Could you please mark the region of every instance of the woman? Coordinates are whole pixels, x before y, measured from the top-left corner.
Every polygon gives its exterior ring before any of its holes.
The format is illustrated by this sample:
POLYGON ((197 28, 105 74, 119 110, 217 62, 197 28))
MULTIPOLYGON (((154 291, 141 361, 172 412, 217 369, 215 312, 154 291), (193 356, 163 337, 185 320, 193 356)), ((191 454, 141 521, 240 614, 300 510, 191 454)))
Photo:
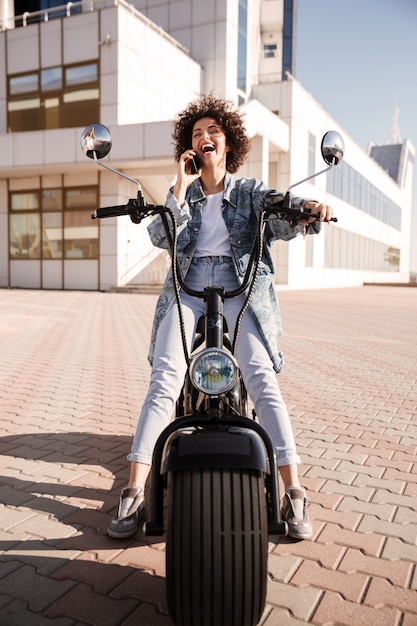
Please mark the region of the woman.
MULTIPOLYGON (((250 146, 241 117, 232 104, 219 96, 201 96, 178 115, 174 129, 175 157, 178 163, 176 183, 167 196, 166 205, 173 211, 178 227, 177 251, 182 270, 190 287, 200 291, 208 284, 221 285, 228 289, 235 288, 244 275, 255 235, 257 219, 265 198, 272 191, 257 179, 239 179, 233 176, 245 160, 250 146), (192 161, 198 162, 198 171, 192 170, 192 161)), ((283 519, 287 521, 290 536, 299 539, 311 538, 314 532, 308 515, 306 494, 299 482, 297 465, 300 461, 296 449, 288 411, 281 395, 276 375, 284 364, 278 344, 281 326, 278 304, 275 295, 270 247, 276 239, 290 240, 300 233, 319 233, 320 223, 309 217, 296 226, 277 219, 269 220, 265 232, 265 241, 260 273, 250 305, 243 318, 236 354, 247 389, 261 423, 269 433, 275 446, 280 474, 285 486, 282 509, 283 519)), ((153 449, 157 438, 170 419, 184 380, 186 365, 183 353, 177 307, 174 297, 172 276, 169 272, 157 303, 150 352, 152 371, 149 389, 142 408, 131 451, 127 459, 131 462, 129 484, 123 489, 117 514, 110 524, 108 533, 111 537, 124 538, 133 536, 144 513, 144 486, 151 466, 153 449)), ((190 349, 198 319, 204 312, 204 301, 181 293, 187 341, 190 349)), ((225 301, 224 313, 231 336, 243 301, 241 297, 225 301)), ((153 244, 166 249, 167 241, 161 220, 158 216, 148 228, 153 244)), ((294 205, 302 205, 320 214, 320 221, 328 220, 333 214, 330 206, 295 198, 294 205)))

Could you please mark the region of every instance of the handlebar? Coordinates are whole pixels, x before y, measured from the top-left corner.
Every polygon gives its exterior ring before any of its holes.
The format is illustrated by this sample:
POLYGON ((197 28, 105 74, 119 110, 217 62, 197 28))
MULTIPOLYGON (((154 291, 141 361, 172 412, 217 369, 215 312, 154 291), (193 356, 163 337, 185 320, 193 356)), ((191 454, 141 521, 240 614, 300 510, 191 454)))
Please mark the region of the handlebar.
MULTIPOLYGON (((167 208, 161 205, 148 205, 140 195, 137 199, 129 199, 127 204, 96 209, 91 218, 95 219, 111 217, 128 216, 137 224, 146 217, 165 212, 169 212, 167 208)), ((311 217, 319 220, 320 214, 311 212, 311 209, 302 207, 296 208, 291 206, 288 194, 284 196, 281 194, 272 194, 266 198, 265 205, 263 209, 264 213, 270 216, 274 215, 276 218, 290 221, 293 225, 297 224, 300 219, 311 217)), ((324 221, 338 222, 338 217, 333 217, 324 221)))
POLYGON ((146 217, 154 215, 163 211, 166 207, 155 205, 147 205, 142 197, 138 194, 138 198, 133 199, 129 199, 127 204, 123 205, 119 205, 101 208, 97 208, 93 214, 91 215, 92 219, 97 219, 124 216, 129 216, 134 223, 138 224, 146 217))
MULTIPOLYGON (((91 219, 97 219, 124 216, 129 216, 133 223, 138 224, 147 217, 160 215, 163 223, 171 256, 176 261, 172 265, 173 271, 183 291, 189 295, 201 298, 206 298, 206 291, 195 291, 186 285, 176 257, 176 227, 175 220, 170 209, 161 205, 147 205, 143 197, 139 192, 138 198, 130 199, 127 204, 95 209, 91 219), (171 224, 169 222, 168 217, 169 215, 171 224)), ((221 298, 233 298, 244 293, 251 284, 252 279, 258 268, 259 262, 259 246, 262 247, 263 231, 266 220, 270 217, 288 221, 294 226, 298 224, 301 219, 311 217, 319 219, 321 214, 312 213, 310 209, 302 207, 298 208, 291 207, 291 201, 288 191, 285 197, 281 194, 272 194, 267 198, 259 220, 258 235, 252 248, 251 257, 243 281, 235 290, 226 292, 221 288, 221 298)), ((332 217, 329 221, 338 222, 337 217, 332 217)))

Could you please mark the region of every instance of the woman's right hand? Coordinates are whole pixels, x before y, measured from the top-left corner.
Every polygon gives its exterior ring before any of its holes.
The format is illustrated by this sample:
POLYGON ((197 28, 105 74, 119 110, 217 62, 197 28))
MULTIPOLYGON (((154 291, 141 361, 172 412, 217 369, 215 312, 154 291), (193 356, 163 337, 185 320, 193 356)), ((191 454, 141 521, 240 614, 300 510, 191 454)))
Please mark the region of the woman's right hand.
POLYGON ((185 199, 185 194, 188 187, 191 183, 199 177, 201 173, 201 169, 199 169, 197 173, 191 173, 191 167, 193 159, 196 155, 195 150, 189 149, 182 154, 178 162, 177 173, 177 179, 174 187, 173 192, 180 206, 182 205, 185 199))

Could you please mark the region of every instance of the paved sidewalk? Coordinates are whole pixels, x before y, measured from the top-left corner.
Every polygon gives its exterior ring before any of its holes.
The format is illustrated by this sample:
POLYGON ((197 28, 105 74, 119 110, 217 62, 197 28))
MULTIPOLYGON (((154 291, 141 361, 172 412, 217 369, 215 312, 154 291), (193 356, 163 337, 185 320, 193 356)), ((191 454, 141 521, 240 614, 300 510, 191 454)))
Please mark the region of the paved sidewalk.
MULTIPOLYGON (((155 295, 116 293, 0 290, 0 625, 5 626, 83 625, 112 626, 170 626, 165 594, 163 542, 146 539, 141 532, 132 540, 119 541, 108 539, 105 531, 128 473, 126 459, 149 372, 146 359, 155 295)), ((313 541, 294 542, 286 538, 271 546, 267 603, 262 626, 300 626, 304 624, 348 626, 416 626, 417 622, 417 381, 417 288, 371 287, 282 293, 280 297, 285 333, 281 343, 287 362, 279 380, 292 415, 303 464, 303 482, 309 491, 316 532, 313 541)))

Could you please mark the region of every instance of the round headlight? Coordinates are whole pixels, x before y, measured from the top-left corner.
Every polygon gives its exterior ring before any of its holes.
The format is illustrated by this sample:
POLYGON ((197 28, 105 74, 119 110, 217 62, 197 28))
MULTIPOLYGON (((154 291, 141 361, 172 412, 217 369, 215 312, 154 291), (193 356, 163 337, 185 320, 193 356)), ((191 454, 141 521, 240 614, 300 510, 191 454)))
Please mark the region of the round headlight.
POLYGON ((190 377, 193 385, 200 391, 209 395, 219 395, 228 391, 233 387, 237 379, 237 363, 232 354, 222 349, 216 348, 209 348, 197 354, 193 359, 190 365, 190 377))

